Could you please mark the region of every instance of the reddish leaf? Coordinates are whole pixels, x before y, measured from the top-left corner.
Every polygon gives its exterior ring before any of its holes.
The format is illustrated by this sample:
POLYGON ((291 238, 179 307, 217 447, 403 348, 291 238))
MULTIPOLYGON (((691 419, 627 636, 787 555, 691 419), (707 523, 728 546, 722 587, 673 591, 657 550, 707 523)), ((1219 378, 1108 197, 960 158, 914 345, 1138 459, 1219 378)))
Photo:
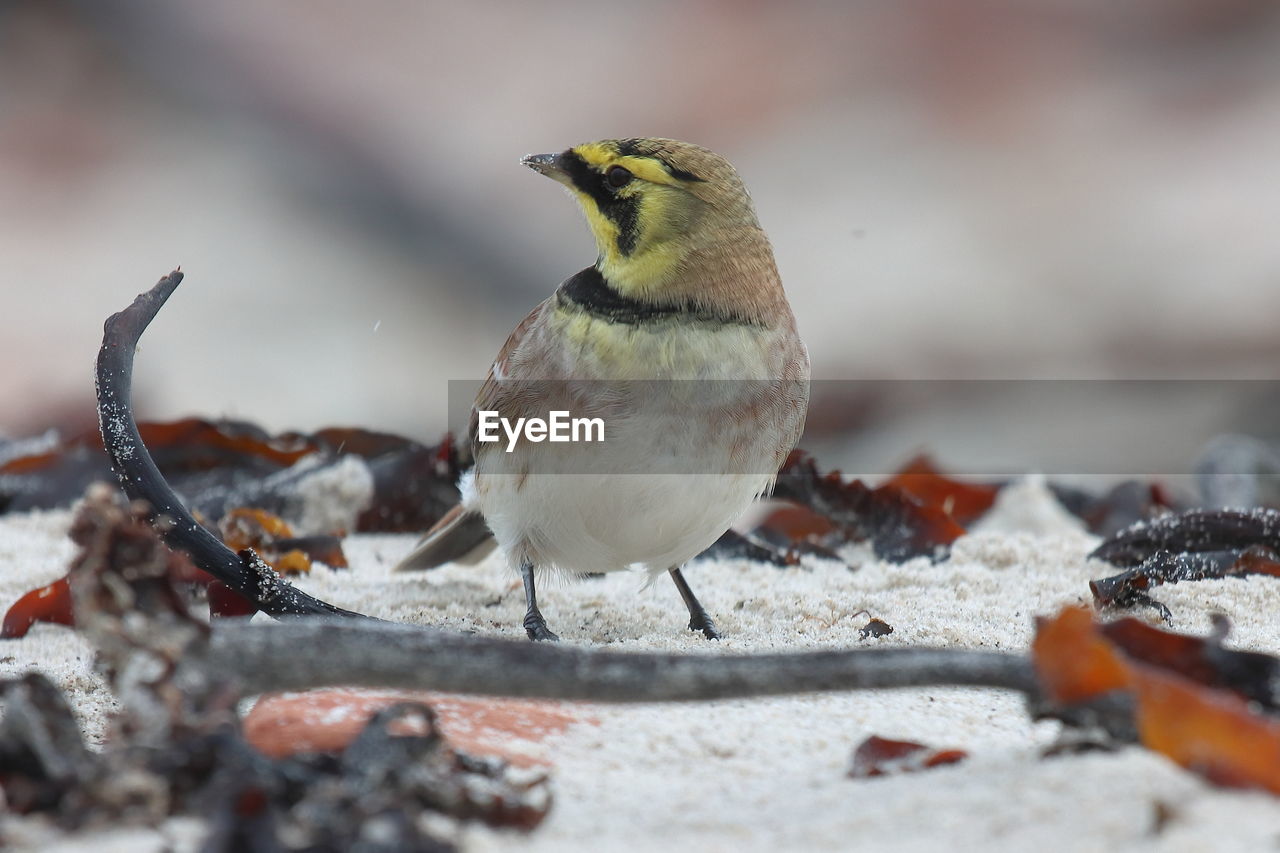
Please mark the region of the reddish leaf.
POLYGON ((1143 744, 1218 784, 1236 787, 1259 787, 1280 795, 1280 722, 1256 713, 1247 702, 1230 693, 1200 687, 1174 674, 1139 665, 1136 669, 1137 722, 1143 744))
POLYGON ((1163 631, 1137 619, 1126 618, 1098 625, 1098 631, 1130 661, 1174 673, 1204 686, 1228 690, 1242 698, 1269 708, 1276 708, 1275 684, 1280 684, 1280 661, 1270 655, 1224 648, 1217 637, 1202 638, 1163 631))
POLYGON ((1054 618, 1040 621, 1033 645, 1034 662, 1047 699, 1065 705, 1087 702, 1115 690, 1127 690, 1134 700, 1134 716, 1140 741, 1147 747, 1220 784, 1263 788, 1280 795, 1280 722, 1262 713, 1260 703, 1242 696, 1242 687, 1264 693, 1267 705, 1275 706, 1272 685, 1279 660, 1260 655, 1208 649, 1212 641, 1199 641, 1151 628, 1138 629, 1131 619, 1121 626, 1097 626, 1085 608, 1067 608, 1054 618), (1251 684, 1262 669, 1269 674, 1261 684, 1251 684), (1241 669, 1254 671, 1248 678, 1241 675, 1241 669))
POLYGON ((1110 643, 1100 635, 1088 610, 1080 607, 1065 608, 1056 617, 1038 619, 1036 634, 1032 644, 1032 654, 1038 677, 1047 699, 1059 704, 1069 705, 1088 701, 1110 691, 1128 687, 1130 683, 1129 671, 1110 643))
POLYGON ((829 519, 806 507, 795 505, 783 505, 772 509, 759 526, 782 535, 797 543, 807 541, 817 543, 837 529, 829 519))
POLYGON ((1001 487, 999 484, 987 484, 965 483, 945 476, 928 455, 922 454, 911 460, 884 485, 896 487, 914 497, 924 505, 938 508, 949 515, 959 524, 966 527, 977 521, 991 508, 1001 487))
POLYGON ((919 556, 939 557, 952 542, 966 531, 939 507, 928 506, 896 486, 889 484, 873 489, 857 480, 846 482, 838 471, 821 474, 808 454, 798 450, 792 452, 777 479, 774 496, 809 508, 829 520, 850 541, 870 540, 878 556, 886 560, 902 561, 919 556))
POLYGON ((855 750, 851 767, 848 773, 849 778, 865 778, 914 772, 959 762, 968 757, 967 751, 956 749, 936 749, 916 742, 892 740, 873 735, 865 739, 855 750))
POLYGON ((0 632, 0 638, 19 638, 25 636, 35 622, 44 622, 72 626, 75 622, 68 581, 65 577, 48 585, 24 594, 6 612, 0 632))
POLYGON ((211 618, 231 618, 249 616, 257 612, 257 608, 248 600, 219 581, 211 581, 207 588, 207 598, 211 618))

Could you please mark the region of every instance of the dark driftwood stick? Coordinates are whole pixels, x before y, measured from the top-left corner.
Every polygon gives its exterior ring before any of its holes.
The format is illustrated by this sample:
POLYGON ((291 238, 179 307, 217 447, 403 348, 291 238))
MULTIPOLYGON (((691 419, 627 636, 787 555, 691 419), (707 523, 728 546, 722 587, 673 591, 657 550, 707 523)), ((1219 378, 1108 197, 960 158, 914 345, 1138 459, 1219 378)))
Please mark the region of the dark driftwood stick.
POLYGON ((107 319, 96 366, 99 425, 112 466, 128 498, 146 501, 152 509, 153 519, 165 517, 170 523, 160 529, 168 545, 188 553, 195 564, 253 603, 258 609, 273 616, 302 615, 361 616, 302 593, 251 554, 244 558, 228 549, 217 537, 196 522, 162 476, 138 432, 131 402, 131 383, 135 348, 141 335, 182 280, 183 274, 176 270, 159 281, 150 291, 139 295, 129 307, 107 319))
POLYGON ((248 693, 341 685, 426 689, 486 695, 624 702, 705 700, 854 689, 942 686, 980 686, 1013 689, 1033 696, 1037 691, 1033 667, 1025 657, 1008 653, 931 648, 860 649, 765 655, 628 653, 454 634, 388 623, 363 623, 307 618, 274 625, 221 625, 215 630, 207 663, 217 674, 234 677, 248 693))
POLYGON ((127 496, 148 502, 155 518, 169 519, 162 531, 169 545, 187 552, 199 566, 274 616, 305 616, 276 625, 225 624, 215 627, 211 648, 193 653, 185 664, 238 680, 246 692, 348 685, 431 689, 476 694, 609 701, 657 701, 698 700, 865 688, 940 686, 987 686, 1036 693, 1035 677, 1028 659, 1013 654, 942 649, 880 649, 814 652, 788 655, 708 655, 632 654, 453 634, 426 627, 331 618, 335 616, 359 616, 309 596, 281 580, 254 558, 242 559, 193 519, 156 468, 137 430, 130 402, 133 352, 142 333, 183 278, 176 270, 121 312, 108 319, 97 365, 99 414, 104 443, 127 496))

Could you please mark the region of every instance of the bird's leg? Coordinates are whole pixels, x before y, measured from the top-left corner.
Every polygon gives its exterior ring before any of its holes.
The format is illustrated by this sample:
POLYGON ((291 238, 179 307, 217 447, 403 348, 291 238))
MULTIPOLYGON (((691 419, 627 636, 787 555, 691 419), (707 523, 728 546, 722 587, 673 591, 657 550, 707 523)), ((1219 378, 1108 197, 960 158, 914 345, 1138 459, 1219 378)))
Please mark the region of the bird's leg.
POLYGON ((689 629, 695 631, 701 631, 707 639, 720 639, 721 636, 717 630, 712 619, 690 588, 679 567, 673 567, 669 572, 690 614, 689 629))
POLYGON ((529 638, 535 641, 559 641, 559 636, 550 631, 537 605, 534 577, 534 568, 532 563, 525 561, 520 568, 520 572, 524 587, 527 608, 523 623, 529 638))

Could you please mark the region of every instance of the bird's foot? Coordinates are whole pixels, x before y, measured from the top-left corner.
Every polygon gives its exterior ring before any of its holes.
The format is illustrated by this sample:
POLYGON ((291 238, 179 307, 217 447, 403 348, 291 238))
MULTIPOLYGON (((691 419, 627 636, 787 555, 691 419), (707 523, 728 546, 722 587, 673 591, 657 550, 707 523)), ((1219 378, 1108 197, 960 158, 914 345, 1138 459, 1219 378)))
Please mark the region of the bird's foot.
POLYGON ((559 641, 559 636, 550 630, 540 612, 535 611, 527 614, 524 620, 523 625, 530 640, 535 641, 559 641))
POLYGON ((688 624, 688 628, 693 631, 699 631, 709 640, 718 640, 723 637, 718 631, 711 617, 704 610, 700 613, 692 614, 688 624))

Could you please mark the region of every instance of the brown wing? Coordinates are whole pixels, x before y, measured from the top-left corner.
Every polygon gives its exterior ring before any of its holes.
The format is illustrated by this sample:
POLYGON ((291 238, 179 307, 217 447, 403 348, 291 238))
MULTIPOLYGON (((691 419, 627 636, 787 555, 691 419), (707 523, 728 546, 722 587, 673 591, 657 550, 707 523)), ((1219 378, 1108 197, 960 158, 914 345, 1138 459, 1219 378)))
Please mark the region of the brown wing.
POLYGON ((504 405, 505 395, 500 379, 511 375, 525 359, 523 350, 531 341, 531 337, 538 329, 537 323, 545 313, 555 309, 550 299, 540 304, 515 327, 499 352, 473 404, 466 439, 474 460, 479 449, 476 440, 479 409, 507 411, 509 407, 504 405))
MULTIPOLYGON (((804 429, 808 409, 810 366, 807 349, 798 336, 793 336, 790 342, 788 355, 778 387, 780 394, 774 405, 774 422, 780 438, 774 461, 775 471, 781 468, 801 437, 804 429)), ((768 492, 773 490, 771 481, 768 492)))
MULTIPOLYGON (((412 552, 396 566, 395 571, 430 569, 461 558, 492 539, 491 535, 482 517, 458 504, 438 521, 419 541, 412 552)), ((538 320, 544 310, 549 310, 548 303, 544 301, 516 326, 499 352, 473 405, 465 442, 474 460, 478 449, 475 439, 479 409, 503 409, 506 402, 500 378, 509 374, 513 361, 519 361, 522 346, 528 342, 538 320)))

